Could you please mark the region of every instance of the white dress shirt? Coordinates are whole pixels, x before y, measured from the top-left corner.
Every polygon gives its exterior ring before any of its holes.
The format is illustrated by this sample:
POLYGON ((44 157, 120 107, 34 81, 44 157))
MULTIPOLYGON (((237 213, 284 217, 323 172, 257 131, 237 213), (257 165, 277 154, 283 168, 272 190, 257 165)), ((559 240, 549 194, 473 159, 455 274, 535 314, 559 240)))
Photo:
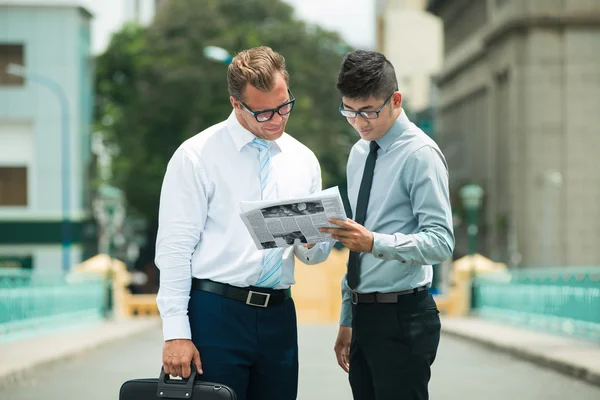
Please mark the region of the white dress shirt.
MULTIPOLYGON (((160 271, 160 284, 157 300, 158 308, 163 321, 163 339, 191 339, 191 334, 187 312, 192 278, 207 279, 240 287, 255 286, 262 268, 264 251, 257 249, 240 216, 240 201, 261 200, 258 158, 258 150, 250 144, 255 136, 239 124, 234 111, 227 120, 211 127, 184 142, 175 152, 168 164, 161 191, 155 262, 160 271)), ((273 178, 275 182, 278 199, 302 197, 321 190, 321 170, 317 159, 312 151, 295 139, 285 133, 270 145, 273 178)), ((283 254, 282 278, 276 289, 289 288, 294 282, 294 255, 307 264, 317 264, 327 259, 333 243, 320 243, 311 249, 300 246, 287 247, 283 254)))

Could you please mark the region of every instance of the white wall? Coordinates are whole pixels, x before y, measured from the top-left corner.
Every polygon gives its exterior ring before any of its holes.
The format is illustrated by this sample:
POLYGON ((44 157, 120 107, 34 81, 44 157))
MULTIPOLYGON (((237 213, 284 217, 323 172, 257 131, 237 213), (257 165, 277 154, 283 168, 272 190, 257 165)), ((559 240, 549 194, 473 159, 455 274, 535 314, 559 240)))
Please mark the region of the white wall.
POLYGON ((440 20, 436 17, 423 11, 408 9, 393 8, 385 11, 384 16, 385 20, 384 25, 383 52, 394 65, 396 72, 400 89, 413 111, 419 111, 427 107, 430 103, 430 97, 431 89, 430 78, 441 69, 443 58, 442 26, 440 20))
POLYGON ((35 151, 34 144, 34 140, 32 123, 28 121, 0 121, 0 166, 30 166, 34 158, 35 151))

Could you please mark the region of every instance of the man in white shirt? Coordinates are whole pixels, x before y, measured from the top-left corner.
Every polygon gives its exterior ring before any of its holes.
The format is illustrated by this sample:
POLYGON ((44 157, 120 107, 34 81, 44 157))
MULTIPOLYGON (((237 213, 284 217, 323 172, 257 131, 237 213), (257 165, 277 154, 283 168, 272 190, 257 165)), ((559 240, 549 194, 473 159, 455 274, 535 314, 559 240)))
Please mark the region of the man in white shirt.
POLYGON ((184 142, 176 151, 168 164, 161 192, 155 262, 160 270, 160 285, 157 302, 163 322, 163 365, 167 374, 189 377, 193 362, 204 380, 232 386, 240 400, 296 400, 298 380, 298 359, 296 314, 289 287, 294 283, 294 255, 310 265, 325 261, 333 243, 298 245, 282 249, 257 250, 239 215, 241 201, 301 197, 321 190, 321 173, 319 163, 312 151, 283 131, 294 105, 294 98, 288 87, 288 75, 283 57, 268 47, 259 47, 238 53, 228 67, 228 85, 233 111, 227 120, 211 127, 184 142))

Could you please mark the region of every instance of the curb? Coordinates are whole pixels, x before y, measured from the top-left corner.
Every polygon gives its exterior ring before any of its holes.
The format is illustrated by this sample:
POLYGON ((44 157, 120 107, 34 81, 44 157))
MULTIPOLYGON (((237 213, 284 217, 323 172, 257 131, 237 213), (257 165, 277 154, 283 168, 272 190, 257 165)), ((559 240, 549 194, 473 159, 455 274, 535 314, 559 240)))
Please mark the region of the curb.
POLYGON ((561 359, 557 359, 553 357, 531 350, 526 347, 512 346, 494 341, 493 339, 484 338, 477 335, 462 331, 459 329, 445 328, 442 323, 442 333, 458 338, 470 340, 489 349, 505 353, 522 360, 530 362, 548 369, 550 369, 600 387, 600 372, 593 371, 588 368, 561 359))
MULTIPOLYGON (((8 367, 5 371, 0 370, 0 389, 22 381, 36 369, 42 367, 47 367, 53 364, 68 361, 80 355, 89 351, 94 350, 118 341, 130 338, 154 328, 160 327, 160 319, 136 319, 129 321, 115 321, 105 322, 88 330, 83 330, 79 334, 85 334, 90 330, 106 329, 106 332, 102 332, 96 338, 72 345, 57 351, 51 351, 47 354, 43 355, 36 359, 31 361, 26 365, 16 365, 8 367)), ((51 339, 49 339, 47 345, 52 345, 51 339)), ((18 341, 10 344, 18 344, 18 341)))

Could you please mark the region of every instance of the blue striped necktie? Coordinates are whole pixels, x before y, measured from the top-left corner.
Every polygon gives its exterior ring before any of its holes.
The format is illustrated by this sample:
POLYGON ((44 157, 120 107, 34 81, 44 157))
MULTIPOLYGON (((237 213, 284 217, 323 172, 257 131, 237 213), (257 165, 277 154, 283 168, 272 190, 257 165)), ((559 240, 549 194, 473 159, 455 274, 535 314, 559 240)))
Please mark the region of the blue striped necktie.
MULTIPOLYGON (((261 194, 262 200, 275 200, 277 197, 274 179, 271 179, 271 157, 269 149, 270 142, 257 137, 253 139, 253 145, 258 149, 259 173, 261 188, 261 194)), ((279 248, 274 248, 265 252, 263 260, 263 266, 258 280, 256 286, 272 288, 279 284, 281 280, 283 261, 282 257, 283 249, 279 248)))

